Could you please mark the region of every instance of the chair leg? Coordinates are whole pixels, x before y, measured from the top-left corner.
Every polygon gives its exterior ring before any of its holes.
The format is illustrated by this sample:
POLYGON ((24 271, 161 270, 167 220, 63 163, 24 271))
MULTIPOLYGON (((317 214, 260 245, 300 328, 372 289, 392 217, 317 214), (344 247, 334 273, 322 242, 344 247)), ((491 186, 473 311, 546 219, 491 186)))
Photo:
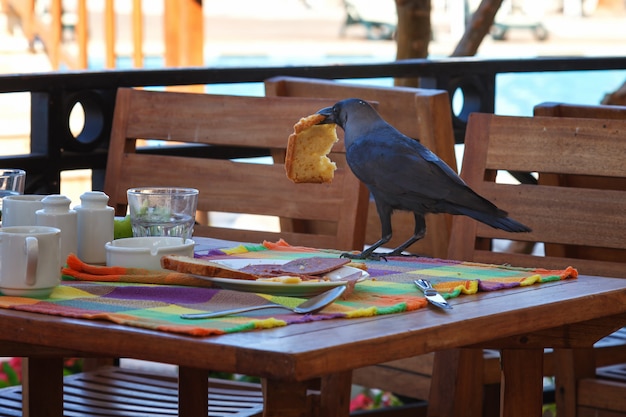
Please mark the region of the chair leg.
POLYGON ((557 415, 567 415, 575 416, 577 408, 577 382, 581 379, 586 377, 593 378, 596 372, 593 348, 579 348, 577 349, 555 349, 553 353, 554 361, 555 385, 555 395, 557 411, 557 415))
POLYGON ((23 377, 23 395, 22 399, 23 407, 23 417, 27 417, 32 416, 37 417, 41 416, 46 417, 63 417, 63 359, 58 357, 53 358, 24 358, 22 371, 23 377))
POLYGON ((500 417, 500 384, 489 384, 484 386, 483 407, 482 417, 500 417))
POLYGON ((209 372, 205 370, 180 366, 179 369, 179 376, 178 380, 179 386, 179 417, 206 417, 208 405, 208 380, 209 372))

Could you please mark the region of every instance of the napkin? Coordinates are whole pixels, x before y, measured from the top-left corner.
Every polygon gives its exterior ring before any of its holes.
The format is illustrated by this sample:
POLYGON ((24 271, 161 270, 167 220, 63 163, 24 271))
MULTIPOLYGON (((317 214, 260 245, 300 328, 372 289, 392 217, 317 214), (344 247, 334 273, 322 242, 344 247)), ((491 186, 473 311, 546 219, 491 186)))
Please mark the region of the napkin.
POLYGON ((83 262, 73 253, 67 257, 67 266, 62 269, 63 278, 67 280, 72 279, 84 281, 113 282, 139 283, 189 286, 200 287, 211 287, 214 285, 209 281, 187 274, 164 270, 153 270, 138 268, 132 268, 116 266, 107 266, 91 265, 83 262))

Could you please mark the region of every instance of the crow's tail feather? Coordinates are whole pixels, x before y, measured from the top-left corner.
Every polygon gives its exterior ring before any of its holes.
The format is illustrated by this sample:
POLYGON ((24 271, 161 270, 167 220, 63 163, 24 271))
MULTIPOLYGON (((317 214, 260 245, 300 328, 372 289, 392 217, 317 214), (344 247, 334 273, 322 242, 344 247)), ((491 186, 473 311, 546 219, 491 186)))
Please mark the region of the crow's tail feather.
POLYGON ((461 213, 475 219, 492 227, 510 232, 530 232, 533 230, 521 223, 507 216, 506 212, 499 209, 497 215, 465 209, 460 209, 461 213))
POLYGON ((489 219, 491 221, 484 221, 484 223, 496 228, 504 230, 508 232, 531 232, 532 229, 521 223, 509 217, 498 217, 489 219))

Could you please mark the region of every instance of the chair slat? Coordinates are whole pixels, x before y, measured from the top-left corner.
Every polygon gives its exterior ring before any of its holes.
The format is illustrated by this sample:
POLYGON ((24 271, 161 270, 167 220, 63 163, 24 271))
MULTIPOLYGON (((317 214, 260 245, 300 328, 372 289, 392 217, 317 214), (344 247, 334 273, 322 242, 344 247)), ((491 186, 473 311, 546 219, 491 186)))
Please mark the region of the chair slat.
POLYGON ((604 120, 600 123, 595 119, 549 118, 537 117, 520 119, 511 117, 501 116, 490 120, 489 135, 489 149, 486 166, 489 169, 505 169, 513 171, 624 177, 626 176, 626 163, 621 156, 626 154, 626 141, 618 139, 626 136, 626 120, 604 120), (547 157, 538 156, 539 150, 547 157))
POLYGON ((525 185, 511 185, 483 182, 473 189, 510 214, 514 218, 532 228, 533 232, 515 235, 479 223, 477 231, 477 236, 552 243, 563 243, 611 248, 623 248, 625 244, 626 232, 626 190, 622 191, 594 189, 581 189, 565 187, 525 185))
MULTIPOLYGON (((201 94, 169 93, 165 94, 148 91, 133 90, 129 105, 128 120, 124 127, 124 135, 129 138, 153 139, 197 143, 208 143, 217 145, 264 146, 275 148, 284 148, 288 137, 293 131, 293 125, 302 117, 307 116, 332 103, 328 100, 315 98, 302 99, 298 98, 262 97, 247 97, 201 94)), ((344 152, 343 140, 335 144, 335 151, 344 152)), ((338 129, 338 136, 343 134, 338 129)))

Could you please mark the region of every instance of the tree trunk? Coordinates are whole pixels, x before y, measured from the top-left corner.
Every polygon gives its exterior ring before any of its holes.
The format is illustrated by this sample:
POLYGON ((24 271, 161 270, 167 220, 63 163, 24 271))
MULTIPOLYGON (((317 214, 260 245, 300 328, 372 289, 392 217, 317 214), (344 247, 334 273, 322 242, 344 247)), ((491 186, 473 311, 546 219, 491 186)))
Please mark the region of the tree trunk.
MULTIPOLYGON (((431 23, 430 18, 431 4, 431 0, 396 0, 396 5, 398 20, 396 33, 397 49, 396 60, 416 58, 424 58, 428 57, 428 48, 431 37, 431 23)), ((398 86, 409 86, 418 87, 418 78, 396 78, 394 83, 398 86)))
MULTIPOLYGON (((397 49, 396 59, 428 58, 428 48, 432 33, 430 16, 431 8, 431 0, 396 0, 396 6, 398 21, 396 33, 397 49)), ((473 14, 464 34, 451 56, 474 56, 484 38, 488 33, 494 21, 495 16, 501 5, 502 0, 482 0, 478 8, 473 14)), ((404 86, 419 87, 419 81, 415 78, 396 78, 394 82, 395 86, 404 86)))
POLYGON ((476 53, 482 41, 489 31, 494 22, 495 16, 501 5, 502 0, 482 0, 478 8, 473 14, 470 22, 465 31, 463 36, 451 56, 459 57, 460 56, 474 56, 476 53))

